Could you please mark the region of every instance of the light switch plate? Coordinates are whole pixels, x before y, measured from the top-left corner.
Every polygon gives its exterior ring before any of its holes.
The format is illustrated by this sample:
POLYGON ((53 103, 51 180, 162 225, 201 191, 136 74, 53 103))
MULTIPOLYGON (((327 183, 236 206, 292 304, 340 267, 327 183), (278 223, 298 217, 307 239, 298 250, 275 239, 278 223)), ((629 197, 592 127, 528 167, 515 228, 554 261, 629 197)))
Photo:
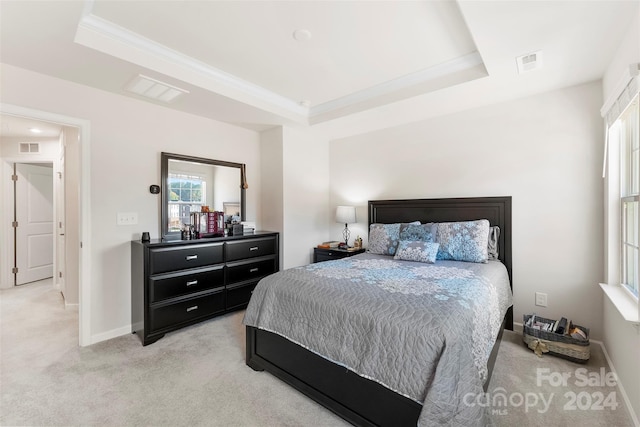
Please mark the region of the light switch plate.
POLYGON ((117 225, 134 225, 138 224, 138 216, 137 212, 118 212, 117 215, 117 225))

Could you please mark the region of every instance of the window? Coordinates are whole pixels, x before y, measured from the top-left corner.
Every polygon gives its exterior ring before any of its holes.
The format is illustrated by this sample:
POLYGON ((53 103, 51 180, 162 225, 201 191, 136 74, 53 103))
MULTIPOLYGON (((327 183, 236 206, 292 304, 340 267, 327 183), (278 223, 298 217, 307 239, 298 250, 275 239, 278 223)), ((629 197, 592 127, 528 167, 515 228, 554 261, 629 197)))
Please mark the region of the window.
POLYGON ((180 231, 184 224, 191 224, 190 217, 191 212, 200 212, 203 205, 206 205, 206 180, 201 176, 186 174, 169 174, 169 193, 168 200, 169 232, 180 231))
POLYGON ((621 231, 621 282, 637 299, 639 286, 639 268, 638 264, 640 254, 639 243, 640 181, 639 166, 640 154, 640 115, 638 95, 632 101, 619 118, 610 129, 610 134, 618 139, 620 148, 620 173, 621 231))
POLYGON ((600 284, 602 290, 624 319, 636 326, 640 326, 640 300, 639 296, 640 268, 639 264, 640 250, 640 123, 640 64, 632 64, 628 69, 618 87, 620 91, 613 93, 600 110, 605 121, 606 133, 603 175, 605 179, 604 191, 605 237, 605 283, 600 284))

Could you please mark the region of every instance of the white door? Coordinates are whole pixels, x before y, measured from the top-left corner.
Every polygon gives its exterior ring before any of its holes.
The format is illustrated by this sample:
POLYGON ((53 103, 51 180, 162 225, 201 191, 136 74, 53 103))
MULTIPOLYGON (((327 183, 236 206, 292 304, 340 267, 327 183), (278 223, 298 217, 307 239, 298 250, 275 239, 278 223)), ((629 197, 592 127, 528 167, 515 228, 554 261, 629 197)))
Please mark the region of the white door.
POLYGON ((65 295, 66 294, 65 279, 66 252, 65 245, 65 197, 63 175, 64 177, 65 149, 63 144, 59 161, 59 172, 54 176, 55 184, 54 194, 56 195, 56 214, 55 218, 56 222, 56 249, 54 253, 56 260, 56 265, 57 277, 54 279, 58 285, 59 290, 65 295))
POLYGON ((53 273, 53 168, 49 165, 20 164, 16 162, 16 173, 17 177, 15 197, 16 219, 18 225, 16 231, 16 285, 23 284, 52 277, 53 273))

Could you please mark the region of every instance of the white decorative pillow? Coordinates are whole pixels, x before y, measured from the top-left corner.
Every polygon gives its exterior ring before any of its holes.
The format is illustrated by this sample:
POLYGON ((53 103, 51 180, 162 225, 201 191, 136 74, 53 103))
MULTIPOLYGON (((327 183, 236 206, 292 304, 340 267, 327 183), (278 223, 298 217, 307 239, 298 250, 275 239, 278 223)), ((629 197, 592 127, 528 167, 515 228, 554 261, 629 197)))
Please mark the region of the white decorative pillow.
POLYGON ((438 252, 439 244, 440 243, 424 241, 411 241, 401 240, 398 246, 394 259, 421 262, 433 264, 436 260, 436 256, 438 252))

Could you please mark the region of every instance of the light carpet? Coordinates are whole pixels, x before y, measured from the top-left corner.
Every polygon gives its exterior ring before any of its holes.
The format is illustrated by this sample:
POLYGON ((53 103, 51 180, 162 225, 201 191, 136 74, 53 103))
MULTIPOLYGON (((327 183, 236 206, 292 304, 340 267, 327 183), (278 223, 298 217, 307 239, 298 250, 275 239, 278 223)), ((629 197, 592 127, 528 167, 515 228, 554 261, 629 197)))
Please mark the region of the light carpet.
MULTIPOLYGON (((0 292, 0 424, 20 426, 33 425, 48 426, 73 425, 130 426, 345 426, 350 424, 266 372, 253 372, 244 362, 245 338, 242 322, 243 310, 168 334, 156 343, 143 347, 136 335, 127 335, 83 348, 78 347, 78 312, 64 309, 61 295, 52 288, 50 281, 23 286, 0 292)), ((609 371, 599 346, 592 345, 592 357, 586 367, 549 356, 539 358, 524 346, 520 335, 506 331, 488 393, 490 400, 502 393, 507 397, 507 404, 490 406, 493 421, 499 426, 632 426, 617 387, 575 386, 576 369, 583 367, 594 373, 602 367, 609 371), (614 392, 618 403, 617 409, 594 410, 592 401, 586 410, 586 394, 581 395, 578 409, 567 411, 565 393, 588 393, 590 401, 596 400, 600 391, 605 397, 614 392), (572 375, 565 386, 553 386, 546 379, 537 387, 538 368, 547 368, 552 379, 556 373, 572 375), (533 403, 532 393, 539 395, 537 406, 521 404, 518 394, 533 403), (545 412, 541 397, 551 402, 545 412)), ((468 404, 486 404, 486 400, 470 396, 468 404)))

